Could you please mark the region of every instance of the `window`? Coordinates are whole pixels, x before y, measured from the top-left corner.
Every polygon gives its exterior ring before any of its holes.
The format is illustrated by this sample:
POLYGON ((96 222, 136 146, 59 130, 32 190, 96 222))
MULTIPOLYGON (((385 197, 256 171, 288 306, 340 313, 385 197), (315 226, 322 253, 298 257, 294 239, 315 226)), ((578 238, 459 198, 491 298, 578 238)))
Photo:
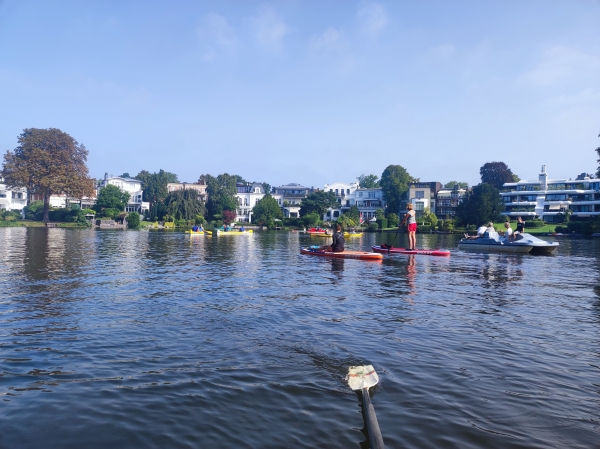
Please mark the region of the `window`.
POLYGON ((546 201, 562 201, 566 200, 566 195, 564 194, 549 194, 547 195, 546 196, 546 201))
POLYGON ((335 194, 338 195, 338 189, 335 189, 335 194))
POLYGON ((415 191, 415 198, 424 198, 424 191, 415 191))
POLYGON ((347 189, 347 193, 349 196, 350 192, 350 189, 347 189))
POLYGON ((415 202, 415 210, 418 211, 423 211, 424 209, 424 202, 415 202))
POLYGON ((363 196, 363 192, 359 192, 359 195, 357 196, 362 197, 363 196))
POLYGON ((334 218, 338 218, 340 214, 340 212, 336 210, 337 211, 333 211, 333 216, 334 218))

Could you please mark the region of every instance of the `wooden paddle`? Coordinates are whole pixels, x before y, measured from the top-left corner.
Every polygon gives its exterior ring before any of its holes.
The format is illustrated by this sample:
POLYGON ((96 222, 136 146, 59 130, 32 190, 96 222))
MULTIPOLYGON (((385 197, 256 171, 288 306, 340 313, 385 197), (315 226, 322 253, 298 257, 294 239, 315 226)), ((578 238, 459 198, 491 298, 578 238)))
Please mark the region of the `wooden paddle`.
POLYGON ((376 416, 374 408, 371 401, 368 389, 378 383, 378 376, 371 364, 364 366, 355 366, 349 367, 349 372, 347 376, 347 380, 349 385, 352 390, 361 390, 363 401, 363 408, 365 412, 366 422, 370 445, 371 449, 384 449, 384 445, 383 440, 376 416))

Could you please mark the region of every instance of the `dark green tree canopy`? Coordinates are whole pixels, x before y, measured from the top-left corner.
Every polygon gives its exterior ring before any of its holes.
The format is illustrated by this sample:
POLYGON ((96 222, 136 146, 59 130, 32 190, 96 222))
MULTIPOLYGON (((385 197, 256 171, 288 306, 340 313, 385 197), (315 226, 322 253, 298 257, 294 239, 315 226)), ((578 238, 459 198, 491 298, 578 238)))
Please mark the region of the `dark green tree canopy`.
POLYGON ((344 213, 344 215, 346 215, 356 223, 358 224, 360 220, 360 212, 357 206, 353 205, 354 206, 351 206, 349 210, 344 213))
POLYGON ((263 225, 264 224, 268 224, 275 219, 282 219, 283 215, 282 211, 279 205, 275 199, 269 194, 268 194, 258 201, 258 203, 252 208, 253 216, 253 222, 263 225))
POLYGON ((474 225, 479 226, 491 221, 497 221, 501 219, 501 214, 504 210, 504 205, 497 189, 493 185, 486 183, 481 183, 476 186, 469 192, 465 196, 461 204, 457 206, 456 213, 459 223, 463 225, 474 225))
POLYGON ((192 220, 197 218, 198 215, 204 217, 206 210, 204 203, 198 200, 198 191, 191 189, 173 191, 167 196, 164 202, 166 207, 167 213, 176 219, 192 220))
POLYGON ((497 189, 500 189, 504 183, 508 183, 513 182, 513 173, 504 162, 487 162, 480 169, 481 181, 484 183, 490 184, 497 189))
POLYGON ((457 184, 459 189, 468 189, 469 185, 465 182, 451 181, 444 184, 444 188, 449 189, 453 189, 457 184))
POLYGON ((387 213, 398 213, 403 207, 402 200, 404 195, 408 190, 408 183, 414 180, 409 174, 405 168, 399 165, 389 165, 383 172, 379 183, 382 190, 384 199, 387 204, 387 213))
POLYGON ((130 199, 130 194, 124 191, 115 185, 110 184, 99 191, 94 208, 97 212, 101 212, 104 209, 118 209, 122 211, 124 210, 130 199))
POLYGON ((309 194, 304 198, 302 199, 300 211, 300 215, 303 216, 312 213, 318 213, 320 217, 330 208, 337 208, 339 205, 333 192, 318 191, 309 194))
POLYGON ((207 174, 201 175, 200 179, 206 183, 208 196, 207 207, 208 216, 212 219, 216 215, 222 215, 224 210, 235 211, 237 206, 237 201, 236 192, 237 194, 236 184, 240 177, 237 175, 230 175, 226 173, 215 177, 207 174))
POLYGON ((130 174, 127 172, 124 173, 119 176, 122 178, 131 178, 130 174))
POLYGON ((144 181, 143 190, 143 200, 151 203, 164 202, 169 193, 167 187, 167 183, 175 183, 179 182, 176 174, 165 171, 161 169, 158 173, 148 174, 142 170, 135 178, 144 181))
POLYGON ((359 187, 362 188, 376 188, 380 187, 379 181, 377 176, 372 174, 368 175, 362 174, 356 179, 359 181, 359 187))
POLYGON ((44 199, 44 207, 43 218, 45 222, 49 221, 49 204, 50 196, 54 194, 65 194, 69 197, 81 198, 86 197, 93 197, 95 193, 95 181, 89 177, 87 165, 86 166, 88 152, 85 147, 68 134, 56 128, 43 129, 33 128, 27 128, 18 138, 18 146, 13 152, 9 151, 5 154, 2 174, 6 184, 12 187, 27 187, 29 198, 34 194, 42 195, 44 199))

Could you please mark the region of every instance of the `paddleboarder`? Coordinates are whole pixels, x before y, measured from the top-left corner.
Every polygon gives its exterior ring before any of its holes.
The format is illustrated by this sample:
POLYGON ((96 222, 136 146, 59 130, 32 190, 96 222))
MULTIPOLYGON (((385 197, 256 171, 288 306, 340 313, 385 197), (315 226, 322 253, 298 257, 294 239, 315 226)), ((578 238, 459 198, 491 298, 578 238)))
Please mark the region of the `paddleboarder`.
POLYGON ((406 206, 407 211, 399 227, 399 228, 403 226, 406 221, 407 225, 408 236, 409 242, 409 246, 408 250, 416 250, 416 236, 417 226, 416 217, 416 213, 413 209, 412 204, 408 203, 406 206))
POLYGON ((343 235, 341 225, 336 223, 335 227, 335 231, 333 235, 333 241, 332 245, 326 245, 321 247, 322 250, 326 252, 344 252, 345 239, 343 235))

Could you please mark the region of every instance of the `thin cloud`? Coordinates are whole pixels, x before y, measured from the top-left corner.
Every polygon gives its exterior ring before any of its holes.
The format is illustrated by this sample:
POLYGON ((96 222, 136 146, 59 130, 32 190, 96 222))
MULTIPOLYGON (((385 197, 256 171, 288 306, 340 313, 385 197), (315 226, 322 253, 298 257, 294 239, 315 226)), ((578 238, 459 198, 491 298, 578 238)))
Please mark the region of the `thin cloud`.
POLYGON ((201 24, 198 29, 198 34, 204 45, 204 51, 203 58, 206 60, 212 60, 221 54, 230 54, 237 47, 238 41, 234 29, 230 26, 225 17, 214 13, 210 13, 203 19, 201 24))
POLYGON ((312 54, 325 61, 328 66, 332 67, 336 71, 340 73, 344 73, 352 71, 356 66, 356 61, 352 54, 351 47, 344 35, 343 31, 330 27, 325 32, 318 36, 312 38, 310 44, 310 50, 312 54))
POLYGON ((385 28, 389 21, 385 8, 381 4, 374 2, 370 2, 362 4, 357 13, 357 19, 362 32, 369 35, 379 35, 385 28))
POLYGON ((600 79, 600 57, 584 53, 577 50, 560 46, 556 46, 546 50, 542 55, 541 59, 534 68, 530 70, 520 77, 520 81, 526 84, 530 84, 537 87, 547 87, 563 83, 569 83, 582 82, 586 80, 596 80, 600 79))
POLYGON ((262 47, 270 51, 278 52, 282 50, 283 46, 283 41, 286 35, 289 31, 289 28, 279 15, 275 13, 272 9, 265 7, 259 14, 251 18, 252 29, 253 29, 256 41, 262 47))
POLYGON ((340 50, 343 45, 343 32, 339 31, 332 27, 330 27, 321 35, 317 37, 312 38, 310 45, 311 49, 318 51, 327 51, 340 50))

